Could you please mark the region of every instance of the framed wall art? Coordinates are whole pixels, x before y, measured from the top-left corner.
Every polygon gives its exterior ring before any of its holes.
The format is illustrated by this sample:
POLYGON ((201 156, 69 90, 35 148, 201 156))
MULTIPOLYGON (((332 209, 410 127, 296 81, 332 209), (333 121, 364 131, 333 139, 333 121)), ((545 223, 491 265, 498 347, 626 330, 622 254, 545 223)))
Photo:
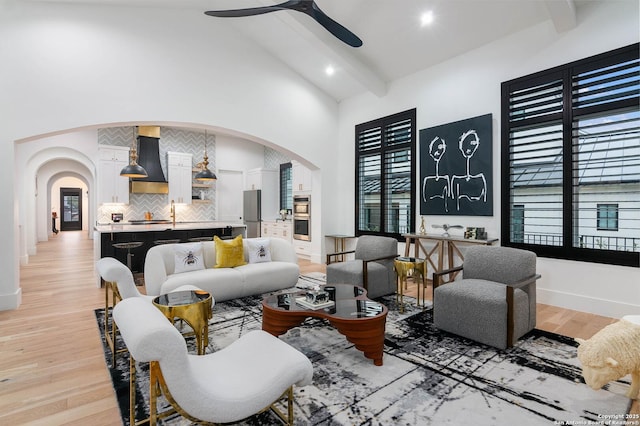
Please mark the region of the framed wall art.
POLYGON ((420 215, 450 215, 493 216, 492 141, 492 114, 480 116, 420 130, 420 215))

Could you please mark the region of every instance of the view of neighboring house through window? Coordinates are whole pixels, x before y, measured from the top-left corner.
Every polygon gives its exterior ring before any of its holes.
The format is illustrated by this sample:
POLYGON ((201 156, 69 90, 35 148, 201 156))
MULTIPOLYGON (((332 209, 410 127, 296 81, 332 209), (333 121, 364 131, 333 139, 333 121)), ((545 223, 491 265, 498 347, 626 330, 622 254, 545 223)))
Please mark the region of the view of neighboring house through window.
POLYGON ((508 173, 502 184, 502 243, 532 250, 543 256, 634 266, 639 266, 640 238, 640 66, 638 44, 517 79, 502 84, 502 169, 508 173))
POLYGON ((618 231, 618 204, 597 204, 597 230, 605 230, 618 231))
POLYGON ((524 216, 525 214, 524 209, 524 205, 513 205, 512 208, 513 219, 512 220, 512 238, 513 242, 518 243, 524 243, 524 216))
POLYGON ((415 196, 415 186, 414 179, 416 167, 415 155, 416 139, 416 110, 414 109, 355 126, 356 128, 356 235, 369 234, 385 235, 400 238, 401 234, 414 232, 415 214, 414 204, 415 196))

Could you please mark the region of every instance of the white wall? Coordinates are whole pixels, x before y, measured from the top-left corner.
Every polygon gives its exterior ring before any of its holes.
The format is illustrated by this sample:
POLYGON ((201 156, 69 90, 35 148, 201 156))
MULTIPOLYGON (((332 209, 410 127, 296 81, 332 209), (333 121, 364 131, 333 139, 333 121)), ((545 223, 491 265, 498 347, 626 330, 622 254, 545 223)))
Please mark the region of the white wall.
POLYGON ((264 146, 238 138, 223 135, 216 137, 216 163, 218 169, 242 171, 246 172, 248 170, 264 166, 264 146))
MULTIPOLYGON (((578 18, 579 27, 565 33, 558 34, 550 21, 541 24, 411 76, 392 82, 384 99, 365 94, 340 103, 339 150, 337 157, 341 173, 338 179, 342 181, 337 198, 343 202, 332 205, 333 214, 328 215, 328 206, 323 206, 326 227, 346 233, 353 232, 353 223, 342 222, 337 218, 353 216, 354 206, 353 166, 354 162, 354 125, 411 108, 417 107, 417 128, 421 129, 489 113, 493 114, 494 217, 465 217, 425 216, 426 226, 445 223, 485 227, 491 237, 500 237, 500 104, 501 82, 634 43, 639 41, 639 15, 637 2, 607 2, 590 4, 578 18)), ((640 269, 547 259, 539 259, 538 267, 543 277, 539 282, 539 302, 615 317, 640 312, 640 269)))
POLYGON ((319 167, 333 159, 328 158, 337 139, 338 104, 278 61, 247 41, 227 24, 187 10, 155 10, 130 7, 19 2, 0 2, 0 57, 4 58, 0 72, 0 115, 4 119, 0 131, 0 177, 5 185, 0 212, 0 230, 6 239, 13 242, 13 251, 0 259, 3 277, 0 283, 0 310, 16 308, 20 303, 19 272, 20 242, 27 243, 23 223, 36 223, 21 212, 28 208, 24 187, 36 184, 18 165, 14 143, 85 129, 95 130, 106 125, 140 124, 206 126, 217 135, 225 132, 271 146, 278 146, 302 158, 311 158, 319 167), (204 19, 209 25, 196 25, 204 19))

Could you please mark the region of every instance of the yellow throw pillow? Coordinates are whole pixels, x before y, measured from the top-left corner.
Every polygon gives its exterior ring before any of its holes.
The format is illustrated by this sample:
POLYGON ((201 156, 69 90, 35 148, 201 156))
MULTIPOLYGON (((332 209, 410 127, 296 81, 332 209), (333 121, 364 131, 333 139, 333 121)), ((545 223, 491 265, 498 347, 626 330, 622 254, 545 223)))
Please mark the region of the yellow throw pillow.
POLYGON ((244 257, 243 244, 242 235, 239 235, 232 240, 222 240, 216 236, 214 236, 216 255, 216 264, 213 268, 230 268, 246 264, 244 257))

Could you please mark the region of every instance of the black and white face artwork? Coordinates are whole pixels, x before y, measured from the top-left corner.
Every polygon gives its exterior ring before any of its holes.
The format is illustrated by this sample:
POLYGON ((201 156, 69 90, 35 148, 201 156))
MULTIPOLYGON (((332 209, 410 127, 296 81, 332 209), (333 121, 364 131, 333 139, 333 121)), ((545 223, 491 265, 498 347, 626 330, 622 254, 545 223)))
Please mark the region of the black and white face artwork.
POLYGON ((493 214, 493 203, 491 191, 492 179, 492 121, 491 114, 481 116, 448 124, 420 130, 420 175, 422 183, 420 211, 420 215, 485 215, 489 216, 493 214), (451 144, 457 143, 458 150, 447 150, 447 141, 451 144))

